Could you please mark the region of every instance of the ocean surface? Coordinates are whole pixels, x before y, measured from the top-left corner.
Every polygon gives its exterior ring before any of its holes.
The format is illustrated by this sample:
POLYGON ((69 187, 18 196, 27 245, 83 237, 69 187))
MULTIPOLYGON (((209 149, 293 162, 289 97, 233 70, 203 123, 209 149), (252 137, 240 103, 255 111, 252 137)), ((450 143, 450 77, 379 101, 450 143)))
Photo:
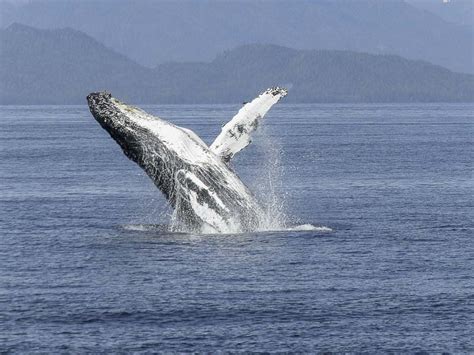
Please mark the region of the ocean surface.
MULTIPOLYGON (((235 159, 234 169, 266 205, 275 205, 275 212, 288 228, 279 230, 236 235, 202 235, 166 232, 170 211, 163 197, 141 170, 124 156, 119 147, 94 120, 85 106, 0 107, 0 352, 29 353, 171 352, 260 351, 314 352, 318 351, 353 352, 474 352, 474 251, 473 190, 474 104, 289 105, 278 104, 268 115, 253 143, 235 159)), ((150 112, 192 129, 209 144, 238 109, 240 105, 206 105, 184 106, 144 106, 150 112)))

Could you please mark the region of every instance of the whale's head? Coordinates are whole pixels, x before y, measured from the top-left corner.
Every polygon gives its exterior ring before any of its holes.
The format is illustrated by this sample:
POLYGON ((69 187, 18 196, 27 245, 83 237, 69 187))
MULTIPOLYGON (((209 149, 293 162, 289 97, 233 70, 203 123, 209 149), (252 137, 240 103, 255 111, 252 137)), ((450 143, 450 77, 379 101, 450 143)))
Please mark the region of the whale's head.
POLYGON ((90 110, 96 120, 122 147, 126 155, 136 161, 130 154, 134 152, 149 156, 160 157, 166 160, 174 159, 175 166, 180 160, 188 164, 194 164, 211 163, 215 157, 209 151, 206 145, 195 133, 188 129, 180 127, 133 106, 126 104, 115 98, 107 91, 88 94, 87 99, 90 110))

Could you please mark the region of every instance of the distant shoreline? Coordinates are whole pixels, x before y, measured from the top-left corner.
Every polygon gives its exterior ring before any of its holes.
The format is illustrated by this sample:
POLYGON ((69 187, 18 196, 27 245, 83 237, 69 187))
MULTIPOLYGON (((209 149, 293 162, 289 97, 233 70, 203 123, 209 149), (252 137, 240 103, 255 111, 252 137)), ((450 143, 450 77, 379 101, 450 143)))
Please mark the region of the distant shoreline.
POLYGON ((15 24, 0 32, 0 104, 82 104, 89 92, 107 90, 124 102, 141 104, 150 102, 172 104, 238 103, 250 100, 268 87, 279 86, 289 89, 289 95, 283 102, 292 103, 390 103, 413 102, 474 102, 474 75, 453 72, 443 67, 424 61, 407 59, 396 55, 367 53, 343 50, 299 50, 272 44, 248 44, 223 52, 210 62, 167 63, 159 65, 153 69, 147 68, 108 48, 93 38, 80 31, 69 29, 45 30, 19 24, 15 24))

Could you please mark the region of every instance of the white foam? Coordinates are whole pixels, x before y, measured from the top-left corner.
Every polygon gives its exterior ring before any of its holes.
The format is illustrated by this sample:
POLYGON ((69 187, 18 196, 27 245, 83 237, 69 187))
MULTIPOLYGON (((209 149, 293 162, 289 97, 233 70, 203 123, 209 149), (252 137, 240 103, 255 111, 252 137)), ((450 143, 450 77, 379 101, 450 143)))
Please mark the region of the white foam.
MULTIPOLYGON (((310 224, 304 224, 286 228, 264 229, 260 229, 254 233, 284 232, 295 232, 312 231, 328 233, 334 230, 330 228, 325 226, 317 226, 310 224)), ((159 225, 141 224, 129 224, 120 226, 125 230, 143 232, 158 231, 175 233, 176 231, 173 230, 172 226, 159 225)), ((228 230, 221 232, 216 231, 211 225, 206 225, 208 226, 203 226, 201 230, 197 235, 214 235, 225 234, 229 235, 236 234, 241 234, 241 233, 228 230)), ((196 232, 193 232, 192 235, 196 235, 196 232)), ((184 233, 181 230, 179 233, 180 234, 184 233)))
POLYGON ((292 231, 311 231, 330 232, 334 230, 330 228, 325 226, 315 226, 311 224, 304 224, 292 227, 291 227, 285 230, 292 231))

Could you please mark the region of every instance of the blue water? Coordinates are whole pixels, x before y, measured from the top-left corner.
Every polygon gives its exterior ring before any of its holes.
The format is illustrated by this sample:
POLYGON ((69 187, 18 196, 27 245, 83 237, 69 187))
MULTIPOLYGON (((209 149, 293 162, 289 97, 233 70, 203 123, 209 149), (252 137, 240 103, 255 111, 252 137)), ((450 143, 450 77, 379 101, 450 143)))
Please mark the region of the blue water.
MULTIPOLYGON (((330 227, 332 231, 283 231, 236 235, 208 235, 176 234, 165 232, 169 211, 163 198, 139 168, 124 157, 119 147, 91 117, 85 106, 0 107, 0 351, 53 353, 66 352, 288 351, 293 352, 333 351, 362 352, 399 351, 474 352, 474 309, 473 176, 474 104, 413 104, 409 105, 276 105, 255 140, 235 161, 235 170, 261 198, 274 197, 284 203, 288 223, 330 227)), ((223 124, 238 110, 238 105, 199 106, 150 106, 145 109, 196 131, 206 142, 211 142, 223 124)))

